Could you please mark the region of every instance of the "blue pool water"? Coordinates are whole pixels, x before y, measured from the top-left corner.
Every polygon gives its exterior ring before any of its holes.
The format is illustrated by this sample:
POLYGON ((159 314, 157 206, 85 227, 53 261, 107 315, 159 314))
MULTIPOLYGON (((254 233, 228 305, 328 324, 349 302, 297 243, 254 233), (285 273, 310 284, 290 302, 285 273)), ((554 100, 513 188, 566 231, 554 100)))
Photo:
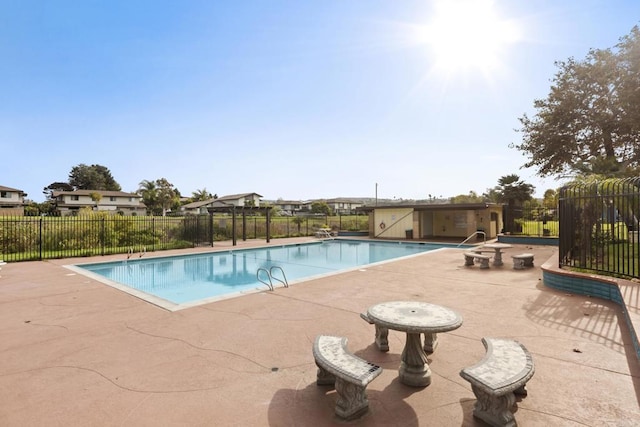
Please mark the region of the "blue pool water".
MULTIPOLYGON (((258 280, 257 273, 259 269, 269 270, 274 266, 273 277, 282 279, 281 267, 289 283, 347 270, 374 263, 400 258, 455 245, 419 243, 401 243, 348 240, 331 240, 301 244, 165 257, 132 259, 124 261, 77 265, 72 268, 83 274, 88 271, 92 277, 105 278, 107 283, 128 291, 128 287, 139 292, 131 292, 139 296, 151 295, 174 304, 190 303, 256 289, 268 290, 268 286, 258 280)), ((268 282, 267 273, 261 270, 260 277, 268 282)), ((277 280, 273 280, 274 287, 283 286, 277 280)))

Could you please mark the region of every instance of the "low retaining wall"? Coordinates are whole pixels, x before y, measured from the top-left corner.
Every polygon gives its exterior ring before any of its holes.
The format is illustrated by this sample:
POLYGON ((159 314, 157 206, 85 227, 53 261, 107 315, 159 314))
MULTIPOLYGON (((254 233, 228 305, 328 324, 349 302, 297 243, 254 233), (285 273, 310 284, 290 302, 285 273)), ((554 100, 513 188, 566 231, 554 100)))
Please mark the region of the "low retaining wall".
POLYGON ((357 236, 366 237, 370 236, 368 231, 345 231, 341 230, 339 231, 338 232, 338 236, 357 236))
POLYGON ((544 237, 528 236, 524 236, 504 235, 502 234, 498 236, 498 241, 502 243, 517 244, 521 244, 541 245, 545 245, 558 246, 559 242, 559 237, 544 237))

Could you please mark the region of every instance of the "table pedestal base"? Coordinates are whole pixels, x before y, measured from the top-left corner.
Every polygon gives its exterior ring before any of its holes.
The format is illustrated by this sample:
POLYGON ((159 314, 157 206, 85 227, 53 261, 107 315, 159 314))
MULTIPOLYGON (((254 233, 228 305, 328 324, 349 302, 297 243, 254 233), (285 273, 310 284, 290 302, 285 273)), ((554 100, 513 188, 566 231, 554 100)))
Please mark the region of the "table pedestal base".
POLYGON ((409 386, 424 387, 430 385, 431 381, 431 371, 427 362, 427 356, 422 346, 420 333, 407 333, 407 341, 401 357, 402 360, 399 371, 399 378, 402 383, 409 386))
POLYGON ((502 256, 501 252, 500 251, 496 251, 493 264, 495 266, 499 266, 503 265, 502 256))

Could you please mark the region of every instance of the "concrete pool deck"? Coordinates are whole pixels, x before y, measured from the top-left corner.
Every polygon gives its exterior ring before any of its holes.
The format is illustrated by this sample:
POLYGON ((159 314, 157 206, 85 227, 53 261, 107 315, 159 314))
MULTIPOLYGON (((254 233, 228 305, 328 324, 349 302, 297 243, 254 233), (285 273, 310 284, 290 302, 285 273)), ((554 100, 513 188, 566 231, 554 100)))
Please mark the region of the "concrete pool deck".
MULTIPOLYGON (((471 416, 475 397, 459 371, 484 357, 481 337, 510 337, 523 342, 532 354, 537 371, 528 384, 529 396, 518 402, 515 417, 520 426, 640 426, 640 366, 620 307, 613 302, 553 290, 542 285, 540 265, 557 254, 553 246, 516 245, 505 253, 505 266, 486 269, 464 267, 462 249, 447 249, 276 289, 171 312, 64 268, 65 264, 123 259, 117 256, 6 264, 0 272, 0 426, 320 426, 343 425, 372 426, 484 426, 471 416), (461 313, 465 323, 455 331, 439 334, 439 347, 429 358, 433 382, 426 388, 407 387, 398 381, 398 370, 405 334, 389 331, 389 353, 380 353, 373 343, 374 328, 358 316, 370 305, 387 300, 417 300, 443 305, 461 313), (312 342, 319 333, 347 336, 349 350, 385 369, 367 388, 371 410, 359 420, 345 423, 334 418, 335 390, 315 385, 316 369, 312 354, 312 342), (519 271, 513 270, 509 254, 534 252, 536 268, 519 271)), ((146 257, 210 250, 205 249, 148 253, 146 257)), ((246 241, 235 247, 265 246, 265 241, 246 241)), ((278 245, 310 239, 277 239, 268 245, 278 245)), ((215 249, 230 249, 230 243, 217 243, 215 249)))

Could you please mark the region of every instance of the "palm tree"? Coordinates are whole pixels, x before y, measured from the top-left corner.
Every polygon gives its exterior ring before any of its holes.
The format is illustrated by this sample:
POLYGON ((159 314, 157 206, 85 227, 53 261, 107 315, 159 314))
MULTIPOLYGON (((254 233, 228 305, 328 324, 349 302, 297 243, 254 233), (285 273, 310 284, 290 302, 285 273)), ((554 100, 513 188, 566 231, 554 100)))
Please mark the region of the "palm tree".
POLYGON ((147 213, 154 214, 158 203, 158 190, 155 181, 144 180, 139 183, 139 188, 137 192, 142 198, 143 202, 147 208, 147 213))
POLYGON ((207 191, 206 188, 202 188, 204 189, 193 191, 192 194, 191 201, 193 202, 200 201, 204 201, 213 198, 212 194, 207 191))

